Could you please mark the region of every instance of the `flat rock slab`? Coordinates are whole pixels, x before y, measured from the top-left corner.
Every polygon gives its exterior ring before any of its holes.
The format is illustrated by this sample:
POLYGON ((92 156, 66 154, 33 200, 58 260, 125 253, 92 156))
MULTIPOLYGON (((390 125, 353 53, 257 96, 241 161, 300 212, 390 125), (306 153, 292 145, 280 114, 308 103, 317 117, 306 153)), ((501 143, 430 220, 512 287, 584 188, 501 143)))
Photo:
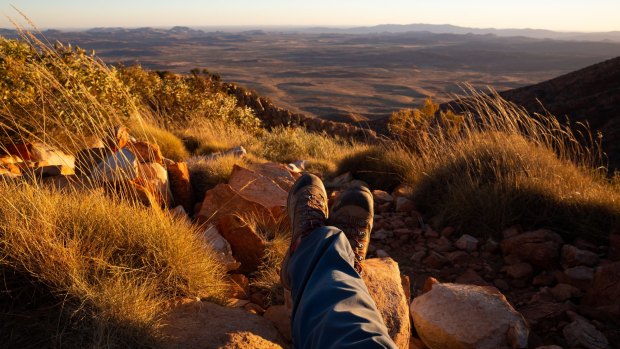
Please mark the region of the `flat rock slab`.
POLYGON ((269 320, 239 308, 229 308, 206 302, 196 300, 186 299, 173 304, 168 314, 164 317, 162 331, 165 337, 160 346, 165 349, 206 349, 217 348, 238 349, 245 348, 272 349, 282 349, 283 345, 277 330, 269 320))
POLYGON ((362 276, 365 282, 370 294, 383 318, 389 333, 398 348, 408 348, 411 334, 411 326, 408 300, 404 291, 398 265, 392 258, 378 258, 368 259, 363 262, 364 272, 362 276))
POLYGON ((273 180, 257 172, 235 165, 229 180, 229 185, 236 191, 246 199, 260 204, 275 213, 280 212, 284 212, 287 200, 288 192, 284 190, 273 180))

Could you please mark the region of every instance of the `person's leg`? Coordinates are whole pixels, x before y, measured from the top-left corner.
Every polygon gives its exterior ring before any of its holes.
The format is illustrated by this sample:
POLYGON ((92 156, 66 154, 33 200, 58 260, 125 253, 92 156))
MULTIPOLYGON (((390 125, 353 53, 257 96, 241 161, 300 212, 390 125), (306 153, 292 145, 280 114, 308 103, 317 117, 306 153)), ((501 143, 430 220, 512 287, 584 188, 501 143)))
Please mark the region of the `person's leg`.
POLYGON ((346 235, 335 227, 319 227, 304 238, 290 258, 288 270, 293 301, 292 324, 292 333, 294 348, 397 348, 389 336, 383 320, 362 279, 354 267, 355 256, 346 235))

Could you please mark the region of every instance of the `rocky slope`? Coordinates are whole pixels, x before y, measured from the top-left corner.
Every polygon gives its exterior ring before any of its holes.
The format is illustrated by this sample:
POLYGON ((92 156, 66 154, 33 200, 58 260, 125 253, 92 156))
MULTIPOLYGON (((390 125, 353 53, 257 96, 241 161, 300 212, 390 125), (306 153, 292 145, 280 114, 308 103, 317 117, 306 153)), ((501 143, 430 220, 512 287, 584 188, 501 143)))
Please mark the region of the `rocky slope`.
POLYGON ((547 111, 561 119, 566 117, 573 123, 581 122, 589 124, 593 130, 600 130, 603 134, 604 147, 609 156, 611 166, 616 168, 620 167, 620 56, 607 61, 534 85, 507 91, 500 94, 504 98, 524 107, 531 113, 543 113, 547 111))

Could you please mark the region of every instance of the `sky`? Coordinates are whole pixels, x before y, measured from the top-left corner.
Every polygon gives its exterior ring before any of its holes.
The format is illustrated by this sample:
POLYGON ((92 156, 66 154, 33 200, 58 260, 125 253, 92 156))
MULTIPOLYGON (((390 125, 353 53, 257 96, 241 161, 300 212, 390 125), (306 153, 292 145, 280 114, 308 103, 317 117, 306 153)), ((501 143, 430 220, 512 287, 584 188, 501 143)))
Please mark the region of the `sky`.
POLYGON ((620 30, 620 0, 386 0, 216 0, 176 0, 172 1, 152 0, 0 0, 0 28, 11 28, 12 24, 7 17, 23 22, 11 4, 23 12, 41 29, 55 28, 128 27, 155 26, 162 27, 179 25, 188 26, 362 26, 384 24, 409 24, 413 23, 446 24, 480 28, 529 28, 587 32, 620 30))

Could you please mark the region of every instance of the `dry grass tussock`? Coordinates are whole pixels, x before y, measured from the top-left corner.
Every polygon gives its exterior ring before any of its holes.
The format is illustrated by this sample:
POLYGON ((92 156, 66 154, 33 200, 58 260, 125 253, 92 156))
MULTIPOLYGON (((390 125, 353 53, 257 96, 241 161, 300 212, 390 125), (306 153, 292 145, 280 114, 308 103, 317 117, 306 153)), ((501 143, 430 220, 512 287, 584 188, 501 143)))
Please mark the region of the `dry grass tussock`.
POLYGON ((280 280, 279 271, 282 262, 290 244, 291 234, 290 224, 288 215, 283 215, 279 216, 274 219, 265 219, 265 217, 254 214, 243 214, 239 217, 244 224, 248 226, 260 236, 265 243, 265 255, 258 270, 255 274, 251 282, 252 285, 268 292, 268 297, 267 301, 271 304, 284 304, 283 289, 280 280))
POLYGON ((30 185, 16 186, 0 182, 0 272, 3 277, 2 296, 0 300, 0 330, 3 342, 15 347, 37 347, 51 342, 54 346, 85 347, 135 347, 152 345, 157 336, 156 330, 163 303, 176 297, 207 297, 215 300, 222 299, 225 291, 222 266, 214 259, 209 247, 200 239, 195 227, 184 221, 174 219, 148 209, 139 208, 123 202, 114 202, 99 193, 60 193, 46 190, 30 185))
POLYGON ((401 144, 391 149, 407 161, 406 182, 413 187, 415 201, 424 213, 434 218, 434 223, 439 226, 454 225, 472 234, 497 236, 506 227, 517 224, 527 229, 544 227, 556 230, 568 239, 582 237, 599 242, 606 240, 609 234, 620 227, 620 193, 606 177, 607 168, 601 165, 604 160, 598 137, 593 137, 586 126, 562 126, 555 117, 542 115, 532 118, 522 109, 503 100, 497 95, 488 95, 472 92, 466 102, 468 106, 463 123, 457 131, 445 128, 427 129, 423 141, 412 147, 401 144))

